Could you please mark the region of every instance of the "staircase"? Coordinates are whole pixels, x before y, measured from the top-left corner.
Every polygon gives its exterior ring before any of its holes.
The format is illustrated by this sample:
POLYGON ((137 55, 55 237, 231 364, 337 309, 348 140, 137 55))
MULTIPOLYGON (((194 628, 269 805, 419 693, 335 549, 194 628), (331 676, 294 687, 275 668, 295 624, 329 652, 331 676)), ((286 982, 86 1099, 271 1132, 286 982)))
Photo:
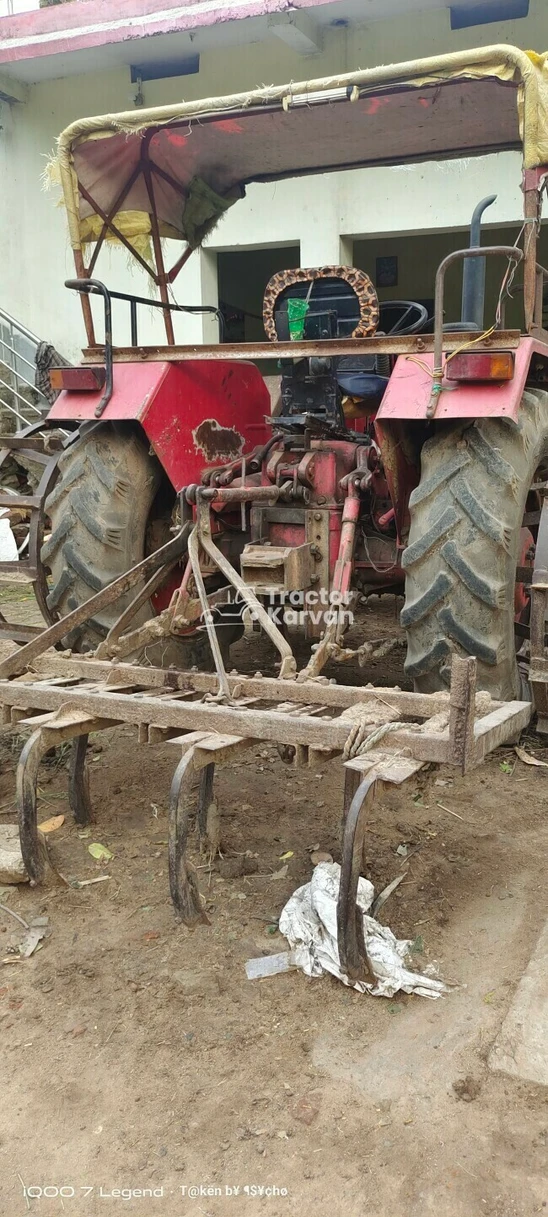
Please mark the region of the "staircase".
POLYGON ((35 356, 40 340, 5 311, 0 308, 0 434, 11 434, 30 423, 38 421, 49 410, 49 403, 43 395, 35 386, 35 356))

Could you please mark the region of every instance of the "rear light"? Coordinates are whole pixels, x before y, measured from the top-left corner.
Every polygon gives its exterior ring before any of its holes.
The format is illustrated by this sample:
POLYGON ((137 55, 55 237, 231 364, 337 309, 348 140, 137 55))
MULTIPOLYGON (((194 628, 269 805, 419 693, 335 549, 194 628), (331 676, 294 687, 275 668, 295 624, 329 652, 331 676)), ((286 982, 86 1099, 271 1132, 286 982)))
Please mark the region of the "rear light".
POLYGON ((96 392, 104 386, 105 380, 105 367, 58 367, 50 369, 49 375, 51 387, 56 391, 68 390, 73 391, 83 391, 96 392))
POLYGON ((514 374, 514 352, 496 352, 470 351, 460 353, 448 359, 445 369, 445 376, 447 380, 466 381, 508 381, 512 379, 514 374))

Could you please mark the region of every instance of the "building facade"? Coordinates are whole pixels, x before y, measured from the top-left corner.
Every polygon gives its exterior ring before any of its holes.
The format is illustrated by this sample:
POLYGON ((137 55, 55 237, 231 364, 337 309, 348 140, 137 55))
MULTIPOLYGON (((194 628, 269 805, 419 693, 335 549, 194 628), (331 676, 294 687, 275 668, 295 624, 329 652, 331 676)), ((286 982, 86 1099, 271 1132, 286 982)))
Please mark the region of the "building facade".
MULTIPOLYGON (((0 17, 0 306, 71 359, 77 359, 83 340, 79 303, 62 284, 74 271, 64 215, 55 190, 45 190, 44 172, 58 133, 78 117, 243 91, 264 84, 279 84, 479 46, 507 43, 542 51, 548 47, 548 5, 545 0, 465 0, 447 6, 440 0, 293 0, 179 0, 179 4, 137 0, 74 0, 66 4, 0 17)), ((272 273, 287 266, 350 262, 369 271, 382 298, 432 300, 435 268, 447 251, 467 243, 466 231, 475 204, 488 193, 498 197, 484 218, 493 238, 516 239, 522 212, 520 154, 510 153, 438 163, 351 171, 250 187, 246 198, 227 214, 204 249, 194 254, 176 282, 176 300, 188 304, 221 304, 233 339, 262 337, 261 306, 263 287, 272 273)), ((114 288, 150 293, 144 272, 127 265, 126 251, 110 248, 101 253, 96 274, 114 288)), ((185 341, 216 338, 209 319, 189 318, 179 322, 178 338, 185 341)), ((120 304, 114 319, 116 342, 128 341, 128 322, 120 304)), ((448 285, 453 310, 458 317, 460 286, 456 279, 448 285)), ((155 320, 147 314, 143 339, 155 337, 155 320)))

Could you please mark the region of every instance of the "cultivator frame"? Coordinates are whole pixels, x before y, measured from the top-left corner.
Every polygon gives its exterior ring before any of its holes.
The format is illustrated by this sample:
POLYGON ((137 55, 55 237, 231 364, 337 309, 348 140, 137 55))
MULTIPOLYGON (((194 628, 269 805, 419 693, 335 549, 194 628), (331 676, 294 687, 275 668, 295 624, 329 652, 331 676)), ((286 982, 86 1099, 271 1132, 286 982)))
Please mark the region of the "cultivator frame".
MULTIPOLYGON (((16 798, 23 858, 32 884, 43 882, 48 864, 37 822, 37 784, 40 761, 49 749, 72 740, 68 787, 69 804, 78 824, 85 825, 93 817, 85 759, 89 735, 124 723, 136 726, 140 745, 169 741, 182 753, 170 787, 168 843, 170 890, 174 908, 188 927, 209 920, 187 852, 195 782, 199 783, 196 825, 201 845, 207 838, 215 769, 231 763, 238 754, 265 740, 294 749, 296 764, 316 767, 319 761, 342 758, 345 774, 341 879, 337 913, 341 967, 351 980, 371 980, 356 897, 368 820, 382 783, 401 783, 429 762, 455 765, 463 774, 481 762, 489 751, 519 733, 531 719, 531 705, 525 702, 498 703, 475 691, 476 660, 454 657, 450 693, 427 694, 332 684, 324 678, 294 679, 226 675, 223 689, 217 674, 150 667, 46 651, 48 640, 67 627, 64 619, 0 663, 0 698, 4 724, 34 727, 18 762, 16 798), (397 720, 371 731, 371 707, 394 712, 397 720), (370 725, 361 728, 360 714, 370 725)), ((181 544, 181 534, 162 550, 165 560, 176 557, 181 544)), ((122 579, 125 586, 137 570, 150 572, 156 554, 122 579)), ((75 612, 93 613, 92 600, 75 612)))
MULTIPOLYGON (((350 979, 368 979, 369 971, 356 899, 368 818, 381 784, 405 781, 427 763, 455 764, 463 774, 481 762, 489 751, 519 733, 531 719, 530 702, 496 702, 487 693, 476 694, 476 659, 453 656, 450 692, 427 694, 333 684, 318 672, 329 657, 349 658, 354 652, 342 647, 335 622, 305 668, 299 672, 289 643, 260 602, 212 540, 211 502, 254 500, 262 504, 284 494, 284 487, 191 487, 181 507, 195 507, 195 521, 184 520, 176 537, 0 662, 0 700, 5 725, 20 724, 35 727, 18 761, 16 796, 22 854, 32 884, 45 879, 46 859, 37 824, 37 778, 41 759, 50 748, 72 739, 68 800, 78 823, 87 823, 92 815, 85 760, 89 735, 124 723, 137 726, 139 743, 173 742, 182 752, 171 786, 169 818, 169 877, 173 905, 187 926, 208 920, 193 869, 187 858, 193 786, 199 780, 197 827, 201 843, 206 839, 216 766, 228 765, 238 753, 266 740, 293 751, 295 764, 317 766, 319 759, 342 758, 345 770, 342 859, 338 922, 341 963, 350 979), (280 676, 273 678, 226 673, 211 608, 236 592, 279 650, 280 676), (216 673, 141 666, 123 659, 154 638, 176 635, 200 617, 206 622, 216 673), (139 589, 92 656, 51 651, 78 627, 133 588, 139 589), (188 556, 182 580, 166 611, 132 631, 132 617, 187 551, 188 556), (206 558, 226 577, 227 585, 208 598, 200 568, 206 558), (196 596, 189 594, 193 576, 196 596)), ((344 582, 346 534, 342 528, 338 575, 344 582)))

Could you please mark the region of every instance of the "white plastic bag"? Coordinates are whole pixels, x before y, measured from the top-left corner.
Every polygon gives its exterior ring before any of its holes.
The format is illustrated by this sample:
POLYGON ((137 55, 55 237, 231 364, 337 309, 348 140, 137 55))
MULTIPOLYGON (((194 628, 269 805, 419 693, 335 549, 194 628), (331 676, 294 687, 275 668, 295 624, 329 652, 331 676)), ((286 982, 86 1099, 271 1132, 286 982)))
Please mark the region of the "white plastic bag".
POLYGON ((399 990, 435 999, 449 990, 441 981, 409 971, 403 963, 411 945, 411 940, 397 940, 392 931, 368 915, 374 896, 374 886, 361 876, 358 883, 357 902, 363 913, 364 935, 368 959, 376 980, 374 985, 351 981, 341 972, 337 939, 337 902, 340 880, 340 866, 336 863, 321 862, 316 866, 310 882, 296 890, 283 908, 278 926, 291 945, 295 964, 310 976, 318 976, 327 971, 358 991, 392 998, 399 990))

